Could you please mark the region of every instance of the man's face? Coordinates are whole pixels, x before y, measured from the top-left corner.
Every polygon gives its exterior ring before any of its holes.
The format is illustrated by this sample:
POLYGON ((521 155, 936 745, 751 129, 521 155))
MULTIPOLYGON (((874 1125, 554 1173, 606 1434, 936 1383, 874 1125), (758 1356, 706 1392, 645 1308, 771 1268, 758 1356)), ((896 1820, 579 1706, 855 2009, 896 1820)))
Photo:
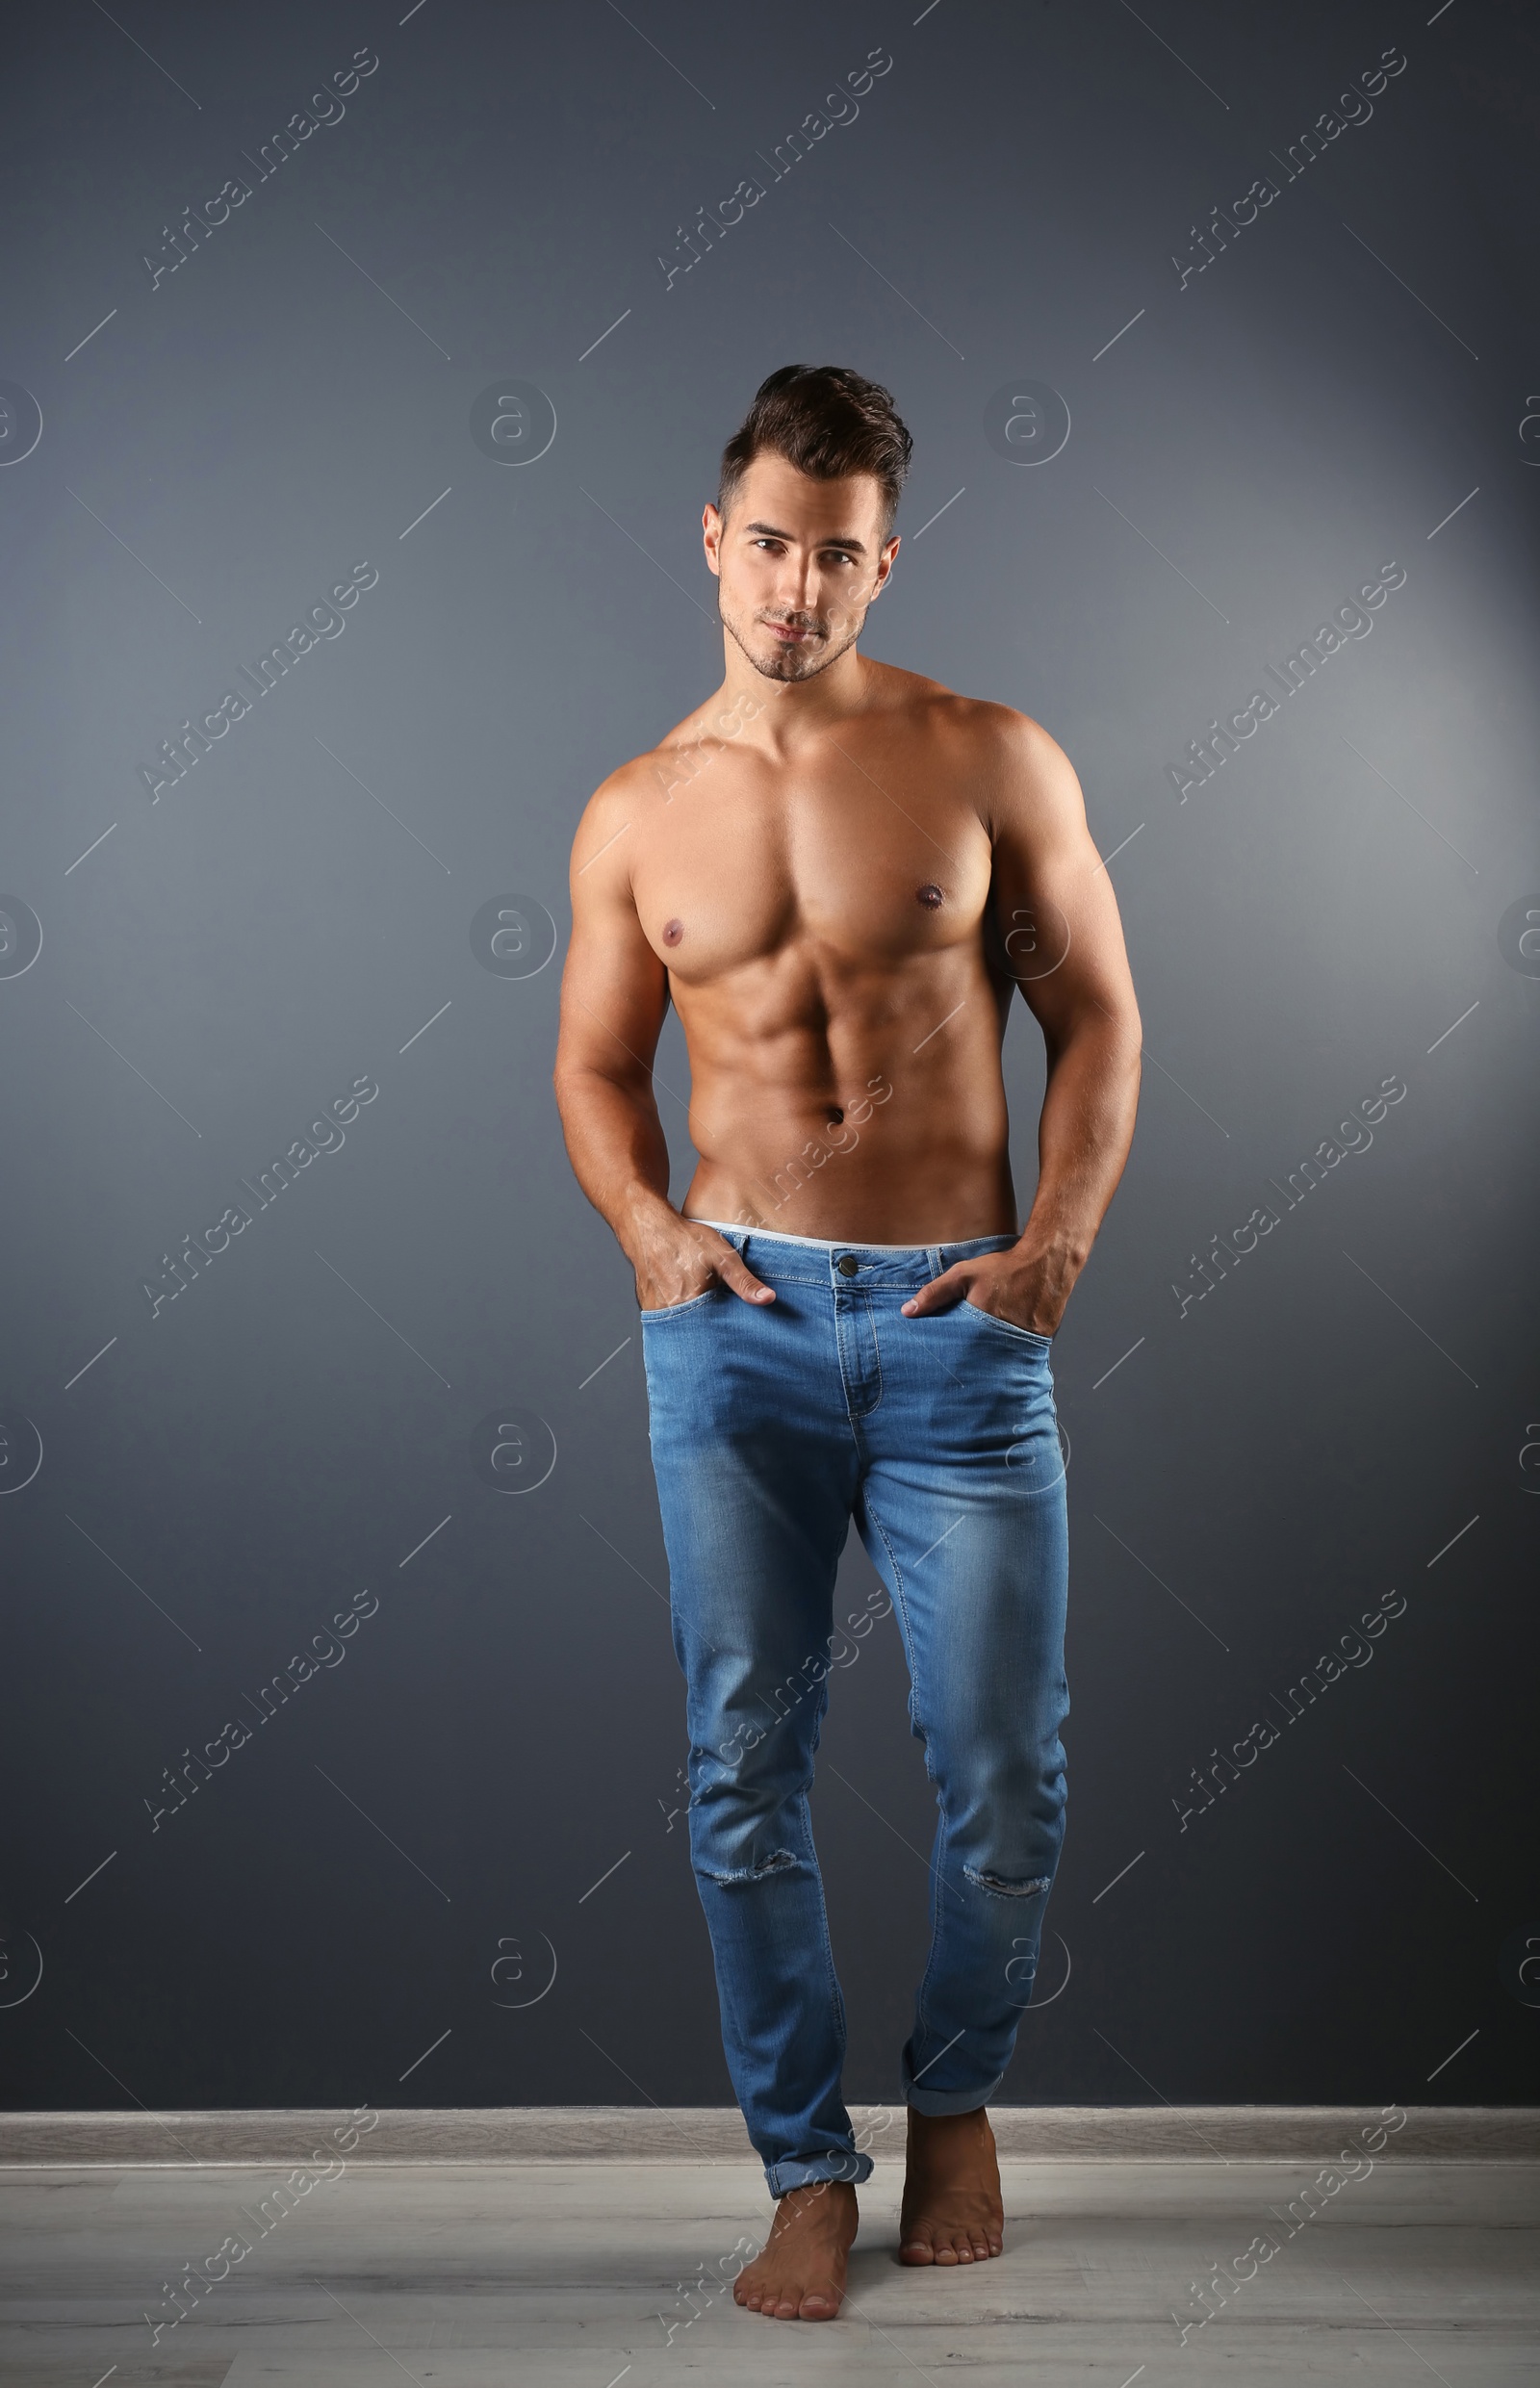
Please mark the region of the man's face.
POLYGON ((711 503, 704 511, 706 555, 719 581, 719 610, 725 628, 756 670, 768 679, 789 682, 813 679, 855 644, 868 606, 887 577, 900 541, 885 536, 881 487, 873 475, 859 475, 833 480, 814 479, 768 451, 748 466, 725 520, 711 503))

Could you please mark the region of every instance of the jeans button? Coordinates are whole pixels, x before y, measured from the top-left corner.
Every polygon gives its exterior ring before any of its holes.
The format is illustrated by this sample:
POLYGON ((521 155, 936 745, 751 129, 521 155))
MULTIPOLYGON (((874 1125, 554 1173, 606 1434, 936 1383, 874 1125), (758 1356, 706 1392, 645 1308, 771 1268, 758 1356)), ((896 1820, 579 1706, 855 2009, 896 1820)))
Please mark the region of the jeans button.
POLYGON ((852 1255, 841 1255, 836 1264, 838 1271, 847 1277, 858 1273, 860 1264, 852 1255))

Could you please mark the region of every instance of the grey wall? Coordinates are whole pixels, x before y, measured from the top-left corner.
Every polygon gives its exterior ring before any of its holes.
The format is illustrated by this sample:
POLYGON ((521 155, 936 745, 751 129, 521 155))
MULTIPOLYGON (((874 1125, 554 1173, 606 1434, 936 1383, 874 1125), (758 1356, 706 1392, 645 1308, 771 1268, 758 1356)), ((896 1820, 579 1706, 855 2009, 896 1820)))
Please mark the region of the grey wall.
MULTIPOLYGON (((1009 2087, 1016 2100, 1512 2099, 1533 2094, 1540 1907, 1528 1836, 1539 1440, 1531 1189, 1540 867, 1535 849, 1532 516, 1540 492, 1532 173, 1540 41, 1522 9, 1163 6, 868 6, 778 17, 679 1, 206 9, 69 5, 11 27, 3 517, 4 1486, 4 2097, 14 2106, 727 2100, 708 1954, 677 1809, 684 1745, 629 1272, 568 1175, 550 1088, 571 834, 590 788, 709 691, 721 655, 697 525, 720 447, 763 373, 788 359, 846 361, 890 384, 917 439, 901 557, 870 651, 1039 715, 1075 759, 1122 906, 1150 1048, 1133 1159, 1058 1348, 1073 1532, 1069 1831, 1039 1989, 1009 2087), (1172 767, 1386 567, 1404 578, 1201 785, 1172 767), (378 1091, 266 1208, 241 1192, 359 1079, 378 1091), (354 573, 369 585, 263 698, 240 675, 354 573), (872 51, 891 63, 805 157, 772 181, 771 152, 872 51), (263 178, 260 146, 359 52, 377 61, 333 116, 263 178), (244 687, 252 704, 175 783, 156 747, 244 687), (1403 64, 1305 164, 1289 149, 1387 49, 1403 64), (693 265, 679 228, 757 175, 765 195, 693 265), (1277 194, 1205 265, 1194 232, 1265 176, 1277 194), (251 1221, 176 1292, 181 1241, 242 1203, 251 1221), (179 262, 166 235, 237 176, 251 193, 179 262), (327 1660, 260 1725, 257 1690, 322 1633, 327 1660), (1278 1223, 1222 1277, 1195 1261, 1266 1204, 1278 1223), (1401 1092, 1341 1157, 1339 1125, 1388 1078, 1401 1092), (510 971, 494 968, 487 910, 520 912, 510 971), (1312 1192, 1270 1191, 1333 1137, 1312 1192)), ((890 2097, 921 1951, 931 1810, 890 1619, 836 1684, 815 1808, 851 2015, 850 2095, 890 2097)), ((1041 1044, 1023 1011, 1007 1046, 1019 1186, 1030 1195, 1041 1044)), ((671 1020, 659 1096, 683 1191, 685 1060, 671 1020)))

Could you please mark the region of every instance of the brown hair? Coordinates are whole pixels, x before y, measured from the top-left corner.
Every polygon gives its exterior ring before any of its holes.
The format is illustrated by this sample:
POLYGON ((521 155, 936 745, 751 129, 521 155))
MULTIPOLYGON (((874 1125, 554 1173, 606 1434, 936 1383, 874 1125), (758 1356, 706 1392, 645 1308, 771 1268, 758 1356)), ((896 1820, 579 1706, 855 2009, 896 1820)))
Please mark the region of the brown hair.
POLYGON ((913 442, 886 389, 847 368, 798 364, 780 369, 762 381, 744 423, 723 451, 717 507, 725 517, 750 462, 761 451, 771 451, 812 477, 825 480, 864 473, 877 478, 884 500, 885 535, 889 534, 911 458, 913 442))

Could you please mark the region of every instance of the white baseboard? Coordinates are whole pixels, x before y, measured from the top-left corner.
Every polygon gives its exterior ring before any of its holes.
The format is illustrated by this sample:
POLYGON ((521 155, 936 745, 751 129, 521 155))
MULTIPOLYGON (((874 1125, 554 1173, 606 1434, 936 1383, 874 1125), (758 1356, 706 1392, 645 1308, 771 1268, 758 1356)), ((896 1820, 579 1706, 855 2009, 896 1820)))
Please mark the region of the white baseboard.
MULTIPOLYGON (((1017 2161, 1180 2162, 1328 2160, 1385 2112, 1406 2117, 1388 2136, 1377 2162, 1540 2162, 1540 2108, 1226 2106, 1091 2108, 1001 2106, 990 2109, 1000 2155, 1017 2161)), ((348 2164, 509 2164, 592 2162, 757 2163, 736 2108, 550 2107, 503 2109, 384 2109, 348 2157, 348 2164)), ((333 2146, 344 2109, 0 2113, 0 2166, 298 2164, 321 2145, 333 2146)), ((879 2162, 902 2154, 905 2127, 903 2108, 853 2108, 860 2141, 879 2162)))

